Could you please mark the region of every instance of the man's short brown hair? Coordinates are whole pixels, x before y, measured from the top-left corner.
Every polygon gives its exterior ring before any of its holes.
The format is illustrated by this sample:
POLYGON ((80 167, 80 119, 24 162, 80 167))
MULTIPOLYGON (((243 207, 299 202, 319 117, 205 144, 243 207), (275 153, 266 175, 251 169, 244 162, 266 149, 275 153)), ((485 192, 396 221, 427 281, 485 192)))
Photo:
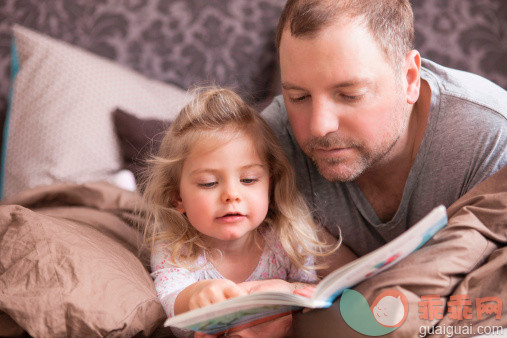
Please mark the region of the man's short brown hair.
POLYGON ((288 0, 282 12, 278 25, 276 39, 276 45, 279 49, 283 31, 288 28, 294 37, 314 37, 318 32, 342 19, 362 19, 369 29, 389 63, 398 68, 408 52, 413 48, 414 33, 412 8, 408 0, 288 0))

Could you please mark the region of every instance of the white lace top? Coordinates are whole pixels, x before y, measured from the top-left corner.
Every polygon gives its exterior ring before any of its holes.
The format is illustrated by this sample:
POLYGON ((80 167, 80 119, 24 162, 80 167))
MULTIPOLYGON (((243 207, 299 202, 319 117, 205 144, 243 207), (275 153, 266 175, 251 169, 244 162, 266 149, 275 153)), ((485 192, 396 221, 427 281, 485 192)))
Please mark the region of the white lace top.
MULTIPOLYGON (((157 243, 151 257, 151 261, 152 277, 154 281, 158 297, 164 309, 168 316, 174 316, 174 304, 179 292, 194 283, 202 280, 211 279, 225 279, 210 262, 206 262, 205 257, 200 256, 197 261, 197 266, 203 266, 204 268, 197 270, 190 270, 178 267, 170 263, 169 257, 169 253, 162 243, 157 243)), ((295 267, 283 249, 281 244, 275 237, 272 232, 264 233, 265 245, 257 266, 252 273, 245 281, 249 281, 273 279, 280 279, 292 282, 314 283, 318 281, 314 271, 309 272, 295 267)), ((304 265, 309 266, 314 265, 314 260, 311 256, 304 265)))

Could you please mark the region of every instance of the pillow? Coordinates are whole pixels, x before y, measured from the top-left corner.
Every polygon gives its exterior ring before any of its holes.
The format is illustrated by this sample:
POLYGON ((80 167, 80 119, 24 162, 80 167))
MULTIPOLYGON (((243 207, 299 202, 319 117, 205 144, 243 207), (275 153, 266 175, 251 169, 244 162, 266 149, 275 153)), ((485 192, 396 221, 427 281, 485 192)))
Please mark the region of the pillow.
POLYGON ((134 174, 137 185, 141 182, 144 171, 146 167, 145 160, 158 151, 159 146, 167 129, 170 125, 170 120, 148 119, 141 119, 120 109, 116 109, 113 113, 113 119, 116 133, 120 143, 120 148, 124 164, 124 168, 129 170, 134 174))
POLYGON ((76 207, 73 211, 63 208, 48 211, 47 215, 14 205, 0 207, 0 286, 0 314, 4 311, 33 337, 74 337, 133 336, 139 333, 147 336, 161 325, 166 316, 156 294, 152 279, 142 263, 116 235, 115 231, 127 238, 136 231, 110 214, 87 208, 76 207), (65 218, 71 211, 76 220, 65 218), (108 228, 96 226, 109 224, 108 228))
POLYGON ((27 188, 59 182, 71 182, 78 183, 106 179, 123 167, 119 145, 114 133, 111 111, 119 107, 143 118, 172 119, 188 101, 186 92, 172 85, 150 80, 137 73, 106 59, 15 24, 13 63, 19 65, 12 87, 12 98, 6 122, 7 130, 3 146, 2 177, 2 197, 7 197, 27 188))

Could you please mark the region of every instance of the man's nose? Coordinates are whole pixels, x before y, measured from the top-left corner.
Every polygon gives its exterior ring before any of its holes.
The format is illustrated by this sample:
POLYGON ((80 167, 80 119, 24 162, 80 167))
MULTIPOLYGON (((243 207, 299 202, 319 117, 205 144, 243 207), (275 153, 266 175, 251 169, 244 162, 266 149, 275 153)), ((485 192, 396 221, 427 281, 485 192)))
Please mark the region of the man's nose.
POLYGON ((322 137, 332 132, 336 132, 339 127, 339 120, 335 105, 330 99, 323 98, 319 99, 314 99, 312 102, 312 110, 310 124, 310 131, 313 137, 322 137))

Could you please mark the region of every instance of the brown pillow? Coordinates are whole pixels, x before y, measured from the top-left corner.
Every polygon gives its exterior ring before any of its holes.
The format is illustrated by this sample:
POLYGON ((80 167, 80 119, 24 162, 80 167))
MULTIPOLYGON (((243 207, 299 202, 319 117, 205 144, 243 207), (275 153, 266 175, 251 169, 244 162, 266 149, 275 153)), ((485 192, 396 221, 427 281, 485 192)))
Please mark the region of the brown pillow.
POLYGON ((119 140, 121 153, 124 163, 124 168, 132 171, 136 179, 138 185, 141 181, 146 165, 145 161, 152 154, 156 153, 163 138, 165 132, 170 125, 170 121, 154 119, 142 119, 137 117, 118 108, 113 113, 113 121, 115 126, 115 130, 119 140))
MULTIPOLYGON (((105 212, 75 206, 73 213, 85 215, 84 221, 72 220, 56 216, 58 210, 52 212, 55 216, 45 215, 17 205, 0 206, 0 286, 0 313, 4 312, 33 337, 94 336, 132 336, 138 334, 148 335, 159 326, 166 316, 157 298, 152 280, 140 260, 113 236, 108 234, 122 226, 121 234, 135 231, 119 218, 105 212), (108 224, 108 228, 96 228, 101 224, 108 224)), ((67 207, 60 210, 69 214, 67 207)))

